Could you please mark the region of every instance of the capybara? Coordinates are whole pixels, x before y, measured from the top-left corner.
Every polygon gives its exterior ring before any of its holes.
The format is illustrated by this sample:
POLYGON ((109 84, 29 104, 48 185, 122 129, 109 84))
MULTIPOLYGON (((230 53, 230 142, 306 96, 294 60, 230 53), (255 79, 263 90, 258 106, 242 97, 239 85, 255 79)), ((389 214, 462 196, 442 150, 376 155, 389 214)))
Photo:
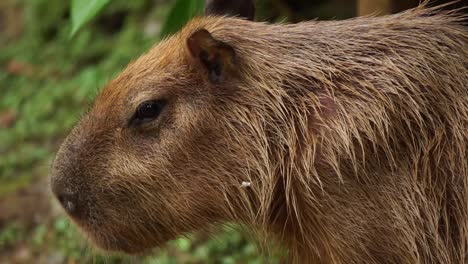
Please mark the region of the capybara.
POLYGON ((268 24, 240 18, 252 16, 253 9, 226 4, 215 9, 216 1, 211 3, 206 16, 193 19, 177 34, 162 41, 130 65, 99 94, 94 105, 81 119, 62 144, 53 166, 51 188, 69 216, 100 249, 134 254, 145 252, 183 234, 206 231, 225 223, 237 223, 248 228, 261 241, 272 241, 286 252, 285 261, 291 263, 468 263, 468 36, 466 15, 423 5, 399 14, 380 17, 363 17, 342 21, 314 21, 295 24, 268 24), (221 11, 239 16, 219 16, 221 11))

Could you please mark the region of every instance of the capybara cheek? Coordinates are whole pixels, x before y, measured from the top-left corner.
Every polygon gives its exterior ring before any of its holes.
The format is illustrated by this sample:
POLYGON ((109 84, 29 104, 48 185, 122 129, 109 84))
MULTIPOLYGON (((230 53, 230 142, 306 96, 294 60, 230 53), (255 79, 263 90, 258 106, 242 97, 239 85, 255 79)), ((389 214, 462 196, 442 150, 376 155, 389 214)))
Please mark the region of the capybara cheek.
POLYGON ((108 155, 108 159, 106 167, 108 171, 106 177, 107 177, 114 181, 120 181, 118 180, 126 181, 134 177, 142 179, 152 174, 154 170, 150 165, 157 159, 154 157, 146 157, 142 155, 138 156, 128 151, 118 150, 112 150, 108 155))

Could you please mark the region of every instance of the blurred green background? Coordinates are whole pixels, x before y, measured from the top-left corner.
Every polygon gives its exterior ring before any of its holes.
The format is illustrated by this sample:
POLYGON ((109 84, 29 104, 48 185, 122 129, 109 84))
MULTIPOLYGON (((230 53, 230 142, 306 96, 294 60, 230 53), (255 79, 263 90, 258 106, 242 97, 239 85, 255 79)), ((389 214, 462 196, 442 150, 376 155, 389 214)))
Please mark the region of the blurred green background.
MULTIPOLYGON (((255 246, 233 226, 223 227, 216 238, 198 235, 169 242, 166 248, 156 250, 151 257, 136 257, 110 256, 96 252, 69 222, 51 196, 48 189, 48 171, 56 150, 61 141, 83 112, 89 107, 98 91, 127 64, 158 41, 162 36, 179 29, 193 12, 180 11, 186 1, 168 0, 112 0, 94 14, 90 14, 90 22, 85 24, 71 37, 72 23, 70 2, 65 0, 0 0, 0 263, 272 263, 274 259, 262 258, 255 246)), ((378 5, 364 10, 365 1, 339 0, 258 0, 257 20, 274 22, 285 21, 295 22, 314 18, 325 19, 343 19, 372 11, 393 12, 415 5, 417 1, 400 1, 380 0, 378 5)))

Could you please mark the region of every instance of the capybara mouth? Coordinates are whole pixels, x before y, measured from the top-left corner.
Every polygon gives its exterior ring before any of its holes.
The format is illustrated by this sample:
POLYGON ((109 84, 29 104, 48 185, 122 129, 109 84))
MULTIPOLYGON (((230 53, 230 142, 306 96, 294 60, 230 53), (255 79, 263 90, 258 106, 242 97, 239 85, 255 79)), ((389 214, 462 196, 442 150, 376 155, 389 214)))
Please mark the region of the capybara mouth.
POLYGON ((116 212, 100 208, 94 207, 89 211, 90 215, 87 219, 76 219, 71 217, 72 221, 76 224, 88 240, 99 249, 110 252, 123 253, 131 255, 142 255, 150 253, 152 249, 163 246, 166 242, 177 237, 171 234, 160 225, 148 219, 141 218, 134 218, 130 219, 126 218, 124 214, 120 214, 116 212))
POLYGON ((154 246, 155 247, 159 245, 151 244, 150 246, 145 244, 138 241, 134 241, 134 237, 126 237, 125 230, 112 228, 112 224, 95 224, 87 223, 83 221, 78 221, 74 220, 80 229, 93 245, 94 245, 99 249, 110 252, 118 252, 127 254, 132 255, 137 255, 144 254, 151 250, 154 246), (110 228, 107 226, 111 226, 110 228))

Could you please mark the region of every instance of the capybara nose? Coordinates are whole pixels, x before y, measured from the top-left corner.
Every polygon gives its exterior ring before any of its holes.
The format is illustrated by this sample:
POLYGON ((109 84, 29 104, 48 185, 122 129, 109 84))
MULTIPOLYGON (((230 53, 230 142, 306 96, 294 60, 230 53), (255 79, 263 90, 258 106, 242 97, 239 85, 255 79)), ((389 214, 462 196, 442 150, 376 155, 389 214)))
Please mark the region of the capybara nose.
POLYGON ((83 205, 77 192, 73 191, 65 186, 62 181, 52 179, 51 183, 52 191, 59 202, 66 212, 66 213, 75 218, 81 218, 83 215, 83 205))
POLYGON ((57 193, 57 198, 62 206, 68 214, 72 215, 74 216, 78 211, 78 206, 77 202, 76 195, 75 195, 71 193, 59 193, 58 195, 57 193))

